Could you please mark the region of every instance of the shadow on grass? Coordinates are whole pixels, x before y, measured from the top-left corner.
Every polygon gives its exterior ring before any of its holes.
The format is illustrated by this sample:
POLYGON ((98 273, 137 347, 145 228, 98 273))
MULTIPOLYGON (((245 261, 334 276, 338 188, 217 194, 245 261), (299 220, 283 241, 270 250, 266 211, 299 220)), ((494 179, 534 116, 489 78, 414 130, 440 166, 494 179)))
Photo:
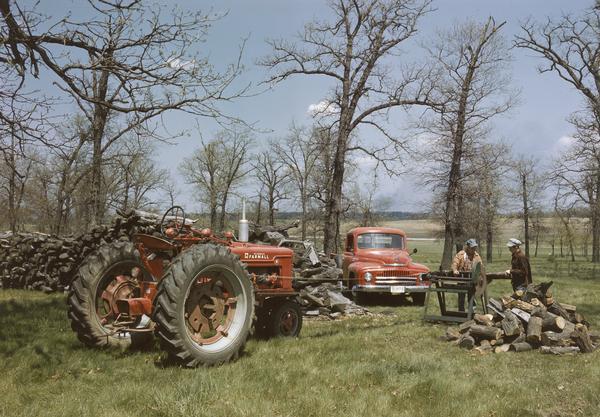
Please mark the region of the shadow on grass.
MULTIPOLYGON (((16 299, 10 299, 0 302, 0 357, 12 357, 22 350, 30 349, 43 360, 61 362, 71 354, 79 352, 93 352, 94 350, 78 341, 75 333, 71 331, 66 315, 67 306, 64 298, 53 296, 48 298, 22 300, 16 299)), ((141 352, 157 352, 156 344, 152 343, 144 346, 137 346, 126 349, 111 348, 95 349, 111 355, 115 359, 123 358, 141 352)))
POLYGON ((419 306, 415 303, 410 298, 402 295, 376 294, 363 294, 360 300, 360 305, 367 306, 388 306, 392 307, 407 306, 419 306))

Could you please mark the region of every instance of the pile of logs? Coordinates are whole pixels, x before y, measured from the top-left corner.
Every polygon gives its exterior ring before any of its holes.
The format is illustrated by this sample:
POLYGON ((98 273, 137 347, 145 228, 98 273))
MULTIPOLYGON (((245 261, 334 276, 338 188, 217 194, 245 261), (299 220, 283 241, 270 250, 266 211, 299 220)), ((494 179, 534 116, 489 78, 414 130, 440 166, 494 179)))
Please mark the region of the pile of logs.
POLYGON ((118 240, 130 240, 132 235, 137 232, 156 233, 156 223, 143 218, 131 212, 115 219, 111 225, 98 226, 86 233, 76 236, 61 237, 39 233, 27 233, 5 234, 0 239, 0 287, 5 288, 23 288, 51 292, 64 290, 70 283, 80 264, 87 255, 103 244, 118 240))
POLYGON ((343 295, 339 287, 331 283, 325 283, 315 287, 308 286, 300 290, 298 298, 303 310, 303 314, 308 317, 318 317, 330 319, 336 319, 345 316, 368 315, 370 314, 369 310, 364 307, 358 305, 343 295))
POLYGON ((531 284, 524 290, 517 290, 513 295, 489 300, 488 307, 491 313, 483 315, 475 314, 474 319, 461 324, 457 327, 449 327, 442 339, 454 342, 464 349, 473 349, 481 353, 514 351, 520 352, 538 349, 543 353, 554 354, 589 353, 595 350, 600 342, 600 332, 589 332, 589 324, 577 310, 575 306, 557 302, 551 292, 552 281, 535 285, 531 284))

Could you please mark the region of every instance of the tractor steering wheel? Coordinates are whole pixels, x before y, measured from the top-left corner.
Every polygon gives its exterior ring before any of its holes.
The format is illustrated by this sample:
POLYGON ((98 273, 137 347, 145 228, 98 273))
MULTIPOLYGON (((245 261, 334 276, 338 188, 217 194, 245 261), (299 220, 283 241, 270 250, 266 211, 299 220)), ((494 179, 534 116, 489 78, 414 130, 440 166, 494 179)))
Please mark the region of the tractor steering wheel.
POLYGON ((185 225, 185 216, 184 209, 180 206, 172 206, 165 212, 162 218, 160 225, 160 230, 161 234, 165 235, 166 230, 171 227, 175 228, 178 235, 182 233, 185 225))

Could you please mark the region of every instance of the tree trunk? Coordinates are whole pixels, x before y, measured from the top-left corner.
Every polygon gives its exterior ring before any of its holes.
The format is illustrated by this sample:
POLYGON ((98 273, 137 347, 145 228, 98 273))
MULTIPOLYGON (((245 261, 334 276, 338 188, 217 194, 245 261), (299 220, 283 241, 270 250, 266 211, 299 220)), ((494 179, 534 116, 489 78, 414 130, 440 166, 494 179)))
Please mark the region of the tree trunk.
MULTIPOLYGON (((92 213, 91 217, 92 225, 96 225, 102 223, 104 212, 104 202, 102 198, 102 169, 103 157, 102 142, 109 113, 109 109, 99 104, 94 104, 94 109, 93 120, 91 128, 91 139, 93 146, 91 177, 91 207, 92 213)), ((94 86, 95 88, 94 97, 100 101, 105 101, 107 93, 108 87, 109 72, 105 70, 100 72, 100 76, 94 86)))
POLYGON ((269 213, 269 224, 274 226, 275 222, 275 210, 274 203, 275 205, 274 196, 274 190, 270 190, 269 197, 268 205, 269 213))
POLYGON ((591 209, 592 240, 592 263, 600 263, 600 213, 597 202, 591 209))
MULTIPOLYGON (((522 187, 523 210, 524 230, 525 249, 525 253, 528 258, 530 257, 529 250, 529 209, 528 202, 527 179, 527 174, 523 172, 521 175, 522 187)), ((527 167, 523 167, 524 171, 527 167)))
POLYGON ((301 196, 302 201, 301 204, 302 212, 301 233, 301 240, 306 240, 307 225, 306 224, 307 210, 306 197, 302 191, 301 196))
POLYGON ((492 263, 493 261, 493 225, 490 219, 486 222, 486 259, 487 263, 492 263))
POLYGON ((219 219, 219 231, 223 231, 225 228, 226 208, 228 197, 228 192, 225 192, 222 199, 221 204, 221 211, 219 219))
MULTIPOLYGON (((330 193, 326 206, 326 215, 324 225, 324 236, 323 249, 326 254, 338 252, 339 243, 339 220, 341 212, 341 205, 346 152, 347 150, 347 143, 350 132, 347 126, 348 123, 343 123, 340 127, 337 137, 336 150, 333 163, 333 175, 330 193)), ((342 122, 345 117, 339 118, 342 122)))

